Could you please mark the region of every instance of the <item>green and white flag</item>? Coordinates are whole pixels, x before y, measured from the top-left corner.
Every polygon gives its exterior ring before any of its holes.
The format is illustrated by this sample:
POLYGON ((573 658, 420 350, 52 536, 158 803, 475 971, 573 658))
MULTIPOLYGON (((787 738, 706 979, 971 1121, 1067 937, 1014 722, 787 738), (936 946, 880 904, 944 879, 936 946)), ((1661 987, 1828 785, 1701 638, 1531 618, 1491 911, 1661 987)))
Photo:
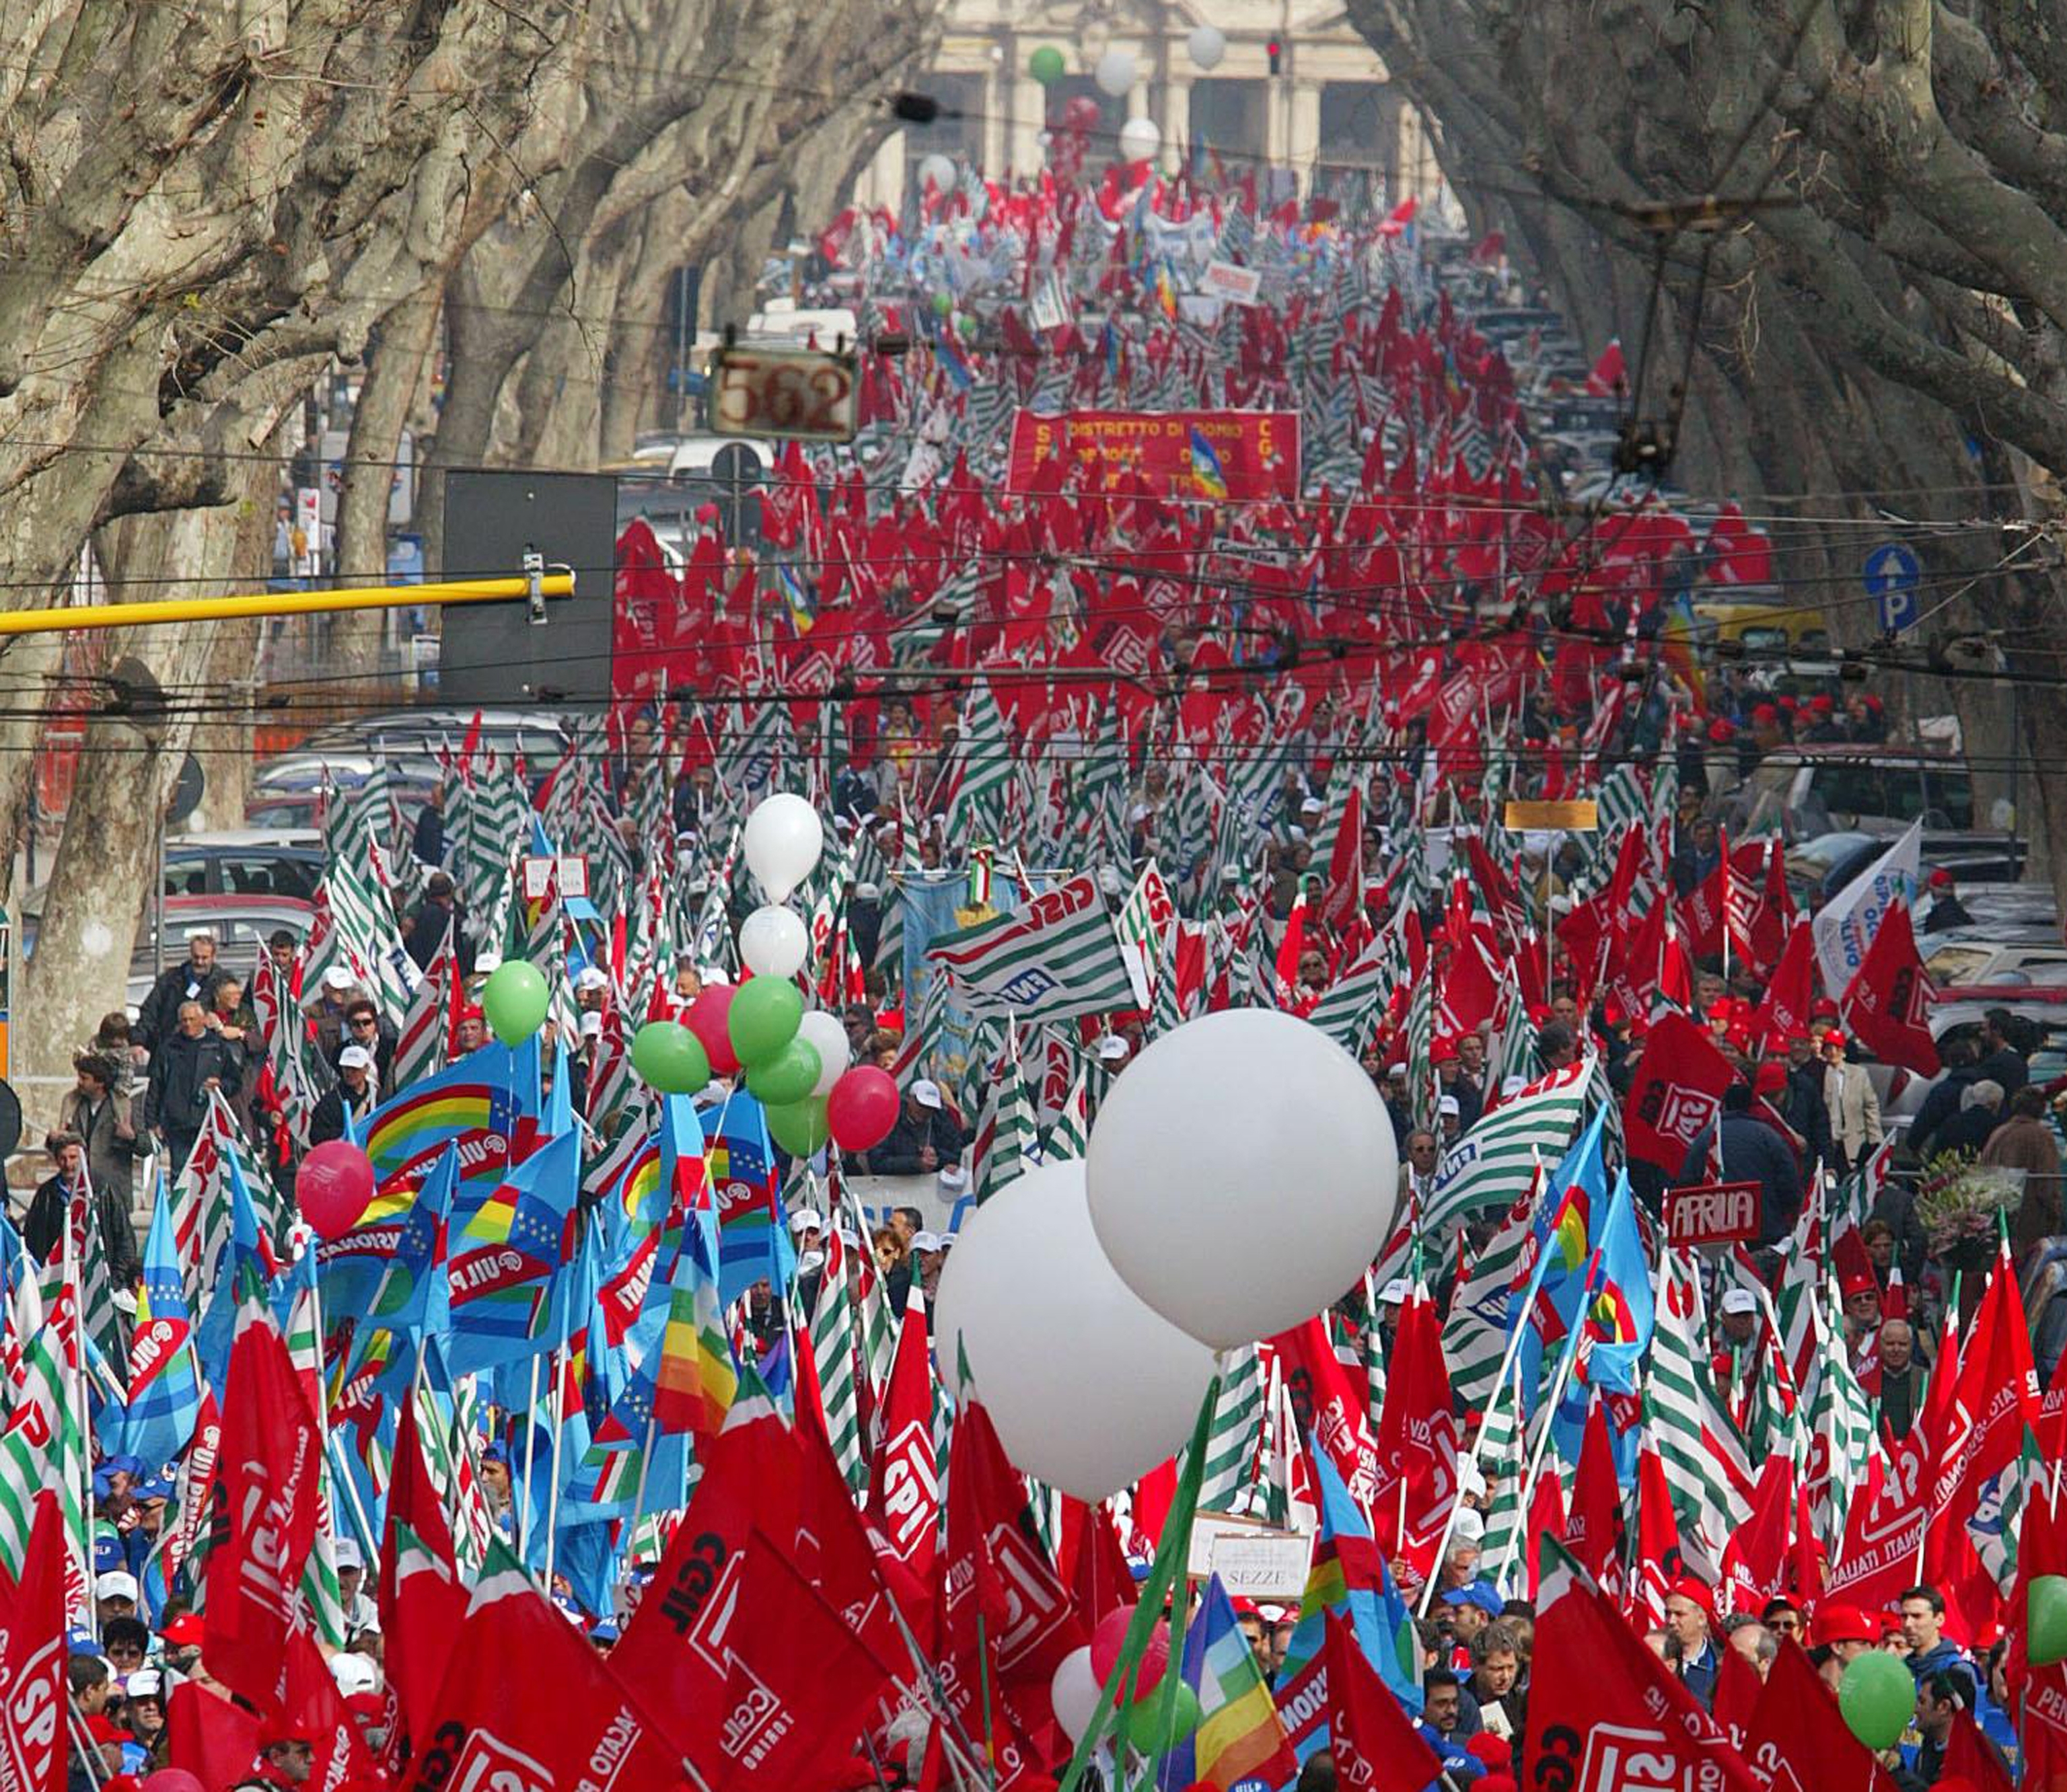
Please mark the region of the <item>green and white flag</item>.
POLYGON ((1443 1345, 1453 1393, 1468 1408, 1484 1409, 1489 1401, 1509 1336, 1510 1291, 1526 1255, 1540 1195, 1540 1165, 1533 1167, 1529 1188, 1510 1208, 1497 1233, 1469 1261, 1468 1272, 1456 1287, 1443 1330, 1443 1345))
POLYGON ((926 955, 952 977, 957 1003, 975 1016, 1011 1017, 1029 1025, 1136 1006, 1119 938, 1094 878, 1081 874, 1014 910, 937 939, 926 955))
POLYGON ((1004 840, 1009 806, 1008 797, 1017 774, 1010 739, 1002 716, 985 680, 980 677, 973 683, 962 709, 956 762, 959 775, 948 808, 948 839, 969 846, 1004 840))
POLYGON ((1049 1128, 1042 1152, 1043 1162, 1058 1162, 1083 1158, 1087 1150, 1090 1126, 1086 1072, 1080 1067, 1054 1123, 1049 1128))
POLYGON ((834 1457, 848 1486, 859 1495, 868 1486, 868 1467, 862 1442, 857 1366, 860 1332, 856 1296, 859 1269, 836 1218, 824 1234, 826 1258, 809 1332, 834 1457))
POLYGON ((1265 1385, 1259 1351, 1252 1344, 1229 1353, 1222 1367, 1222 1382, 1212 1423, 1199 1498, 1200 1510, 1245 1513, 1255 1485, 1265 1406, 1265 1385))
POLYGON ((1151 860, 1144 868, 1121 909, 1115 923, 1134 991, 1135 1008, 1151 1008, 1159 981, 1165 935, 1176 925, 1176 912, 1170 890, 1156 864, 1151 860))
POLYGON ((1521 1547, 1525 1518, 1520 1500, 1527 1469, 1526 1433, 1518 1424, 1517 1412, 1521 1400, 1518 1364, 1496 1401, 1486 1409, 1478 1461, 1491 1496, 1484 1514, 1484 1533, 1480 1546, 1480 1573, 1509 1597, 1525 1587, 1525 1556, 1521 1547))
POLYGON ((1683 1552, 1692 1567, 1710 1581, 1719 1579, 1723 1546, 1748 1516, 1754 1480, 1744 1441, 1717 1395, 1698 1342, 1704 1330, 1699 1283, 1689 1252, 1669 1247, 1662 1251, 1650 1372, 1643 1389, 1645 1428, 1660 1458, 1678 1522, 1683 1552))
POLYGON ((1378 1020, 1393 983, 1391 929, 1374 937, 1323 993, 1306 1018, 1352 1056, 1358 1056, 1374 1037, 1378 1020))
POLYGON ((1528 1194, 1539 1165, 1561 1160, 1582 1118, 1588 1065, 1582 1062, 1551 1072, 1485 1115, 1444 1153, 1422 1220, 1424 1236, 1440 1237, 1448 1226, 1492 1211, 1505 1211, 1528 1194))
MULTIPOLYGON (((71 1290, 59 1283, 47 1308, 35 1278, 24 1275, 16 1287, 13 1328, 23 1346, 19 1380, 6 1430, 0 1433, 0 1565, 17 1578, 22 1571, 39 1493, 54 1486, 60 1497, 64 1530, 76 1571, 67 1581, 81 1593, 91 1583, 87 1518, 81 1494, 86 1459, 75 1397, 75 1372, 67 1367, 79 1346, 77 1307, 71 1290)), ((67 1614, 75 1621, 83 1612, 75 1609, 67 1614)))
POLYGON ((1822 1365, 1809 1405, 1809 1431, 1825 1445, 1819 1458, 1829 1478, 1820 1501, 1810 1483, 1811 1508, 1819 1514, 1826 1552, 1834 1560, 1843 1541, 1851 1499, 1878 1446, 1875 1409, 1850 1367, 1844 1348, 1830 1347, 1829 1340, 1842 1338, 1842 1304, 1835 1279, 1829 1283, 1829 1316, 1827 1327, 1817 1315, 1815 1349, 1822 1365))

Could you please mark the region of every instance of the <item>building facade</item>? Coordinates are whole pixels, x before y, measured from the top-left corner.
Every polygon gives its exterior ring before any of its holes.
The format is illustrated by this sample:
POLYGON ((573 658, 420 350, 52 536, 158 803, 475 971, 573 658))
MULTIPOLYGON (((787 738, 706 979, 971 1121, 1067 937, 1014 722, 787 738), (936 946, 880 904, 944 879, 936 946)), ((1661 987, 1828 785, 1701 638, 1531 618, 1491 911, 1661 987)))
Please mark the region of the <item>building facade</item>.
POLYGON ((924 156, 942 153, 995 176, 1034 172, 1044 164, 1044 132, 1070 99, 1085 95, 1101 109, 1090 148, 1094 160, 1111 155, 1128 119, 1148 118, 1161 133, 1158 162, 1169 172, 1186 164, 1216 180, 1257 172, 1260 193, 1354 193, 1361 203, 1438 202, 1444 189, 1425 120, 1390 81, 1382 61, 1329 0, 954 0, 942 51, 920 86, 944 107, 939 121, 893 136, 868 167, 858 190, 866 201, 896 205, 910 191, 924 156), (1115 51, 1131 59, 1134 80, 1124 96, 1106 94, 1094 80, 1101 60, 1115 51), (1224 56, 1211 71, 1199 67, 1188 46, 1193 30, 1210 26, 1224 38, 1224 56), (1029 71, 1034 53, 1046 46, 1060 52, 1066 73, 1045 87, 1029 71))

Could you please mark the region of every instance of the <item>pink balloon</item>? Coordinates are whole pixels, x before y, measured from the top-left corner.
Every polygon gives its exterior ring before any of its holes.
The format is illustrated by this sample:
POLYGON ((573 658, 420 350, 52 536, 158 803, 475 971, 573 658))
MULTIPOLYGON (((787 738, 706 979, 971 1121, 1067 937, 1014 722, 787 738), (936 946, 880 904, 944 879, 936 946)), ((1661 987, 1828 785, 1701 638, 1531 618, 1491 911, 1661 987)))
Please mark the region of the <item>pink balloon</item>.
POLYGON ((373 1197, 376 1183, 371 1162, 363 1149, 341 1138, 316 1145, 303 1161, 296 1177, 295 1195, 303 1216, 322 1239, 332 1240, 349 1230, 363 1215, 373 1197))
POLYGON ((826 1121, 831 1138, 843 1150, 864 1151, 883 1141, 896 1123, 901 1103, 894 1079, 875 1065, 857 1065, 838 1077, 826 1098, 826 1121))
MULTIPOLYGON (((1119 1660, 1127 1632, 1135 1616, 1135 1607, 1119 1606, 1107 1614, 1094 1628, 1090 1644, 1092 1670, 1102 1686, 1107 1681, 1119 1660)), ((1138 1670, 1134 1693, 1137 1702, 1159 1684, 1168 1663, 1169 1634, 1166 1622, 1157 1620, 1138 1670)))
POLYGON ((729 1028, 729 1008, 737 991, 728 984, 705 987, 681 1020, 704 1045, 713 1075, 726 1076, 737 1073, 741 1063, 732 1044, 729 1028))
POLYGON ((141 1792, 206 1792, 203 1784, 190 1770, 178 1767, 167 1767, 156 1770, 141 1782, 141 1792))

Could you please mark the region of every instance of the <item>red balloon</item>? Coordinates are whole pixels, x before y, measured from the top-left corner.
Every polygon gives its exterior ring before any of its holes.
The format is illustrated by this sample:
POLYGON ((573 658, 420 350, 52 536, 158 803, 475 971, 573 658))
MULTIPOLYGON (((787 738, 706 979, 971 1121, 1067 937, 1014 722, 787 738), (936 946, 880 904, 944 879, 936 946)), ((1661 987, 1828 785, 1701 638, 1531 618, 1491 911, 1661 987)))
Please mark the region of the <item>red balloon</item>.
POLYGON ((348 1230, 361 1217, 373 1198, 376 1181, 368 1155, 360 1147, 340 1138, 315 1145, 303 1161, 296 1176, 295 1195, 302 1215, 323 1239, 334 1239, 348 1230))
POLYGON ((729 1012, 737 991, 731 984, 707 986, 699 995, 686 1014, 680 1017, 703 1044, 714 1076, 728 1076, 738 1072, 741 1062, 732 1044, 729 1030, 729 1012))
POLYGON ((1066 129, 1078 132, 1086 132, 1098 124, 1103 115, 1098 102, 1086 95, 1079 95, 1070 99, 1064 107, 1062 116, 1062 127, 1066 129))
MULTIPOLYGON (((1134 1606, 1115 1607, 1094 1627, 1090 1643, 1091 1668, 1100 1685, 1106 1684, 1119 1660, 1126 1635, 1135 1613, 1134 1606)), ((1138 1670, 1134 1691, 1136 1702, 1159 1685, 1168 1664, 1170 1642, 1168 1624, 1159 1620, 1155 1624, 1138 1670)))
POLYGON ((826 1098, 826 1121, 831 1140, 843 1150, 865 1151, 882 1142, 896 1123, 901 1103, 894 1079, 878 1067, 868 1064, 849 1068, 837 1079, 826 1098))

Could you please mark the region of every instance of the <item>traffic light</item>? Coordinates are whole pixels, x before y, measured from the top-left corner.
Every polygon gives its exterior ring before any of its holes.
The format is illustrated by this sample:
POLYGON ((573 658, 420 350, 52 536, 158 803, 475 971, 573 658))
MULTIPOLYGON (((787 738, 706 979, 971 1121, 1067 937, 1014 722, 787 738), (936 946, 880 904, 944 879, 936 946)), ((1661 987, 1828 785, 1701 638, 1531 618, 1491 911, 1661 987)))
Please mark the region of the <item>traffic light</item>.
POLYGON ((1279 39, 1273 38, 1268 41, 1266 47, 1269 75, 1274 78, 1281 74, 1281 46, 1279 39))

